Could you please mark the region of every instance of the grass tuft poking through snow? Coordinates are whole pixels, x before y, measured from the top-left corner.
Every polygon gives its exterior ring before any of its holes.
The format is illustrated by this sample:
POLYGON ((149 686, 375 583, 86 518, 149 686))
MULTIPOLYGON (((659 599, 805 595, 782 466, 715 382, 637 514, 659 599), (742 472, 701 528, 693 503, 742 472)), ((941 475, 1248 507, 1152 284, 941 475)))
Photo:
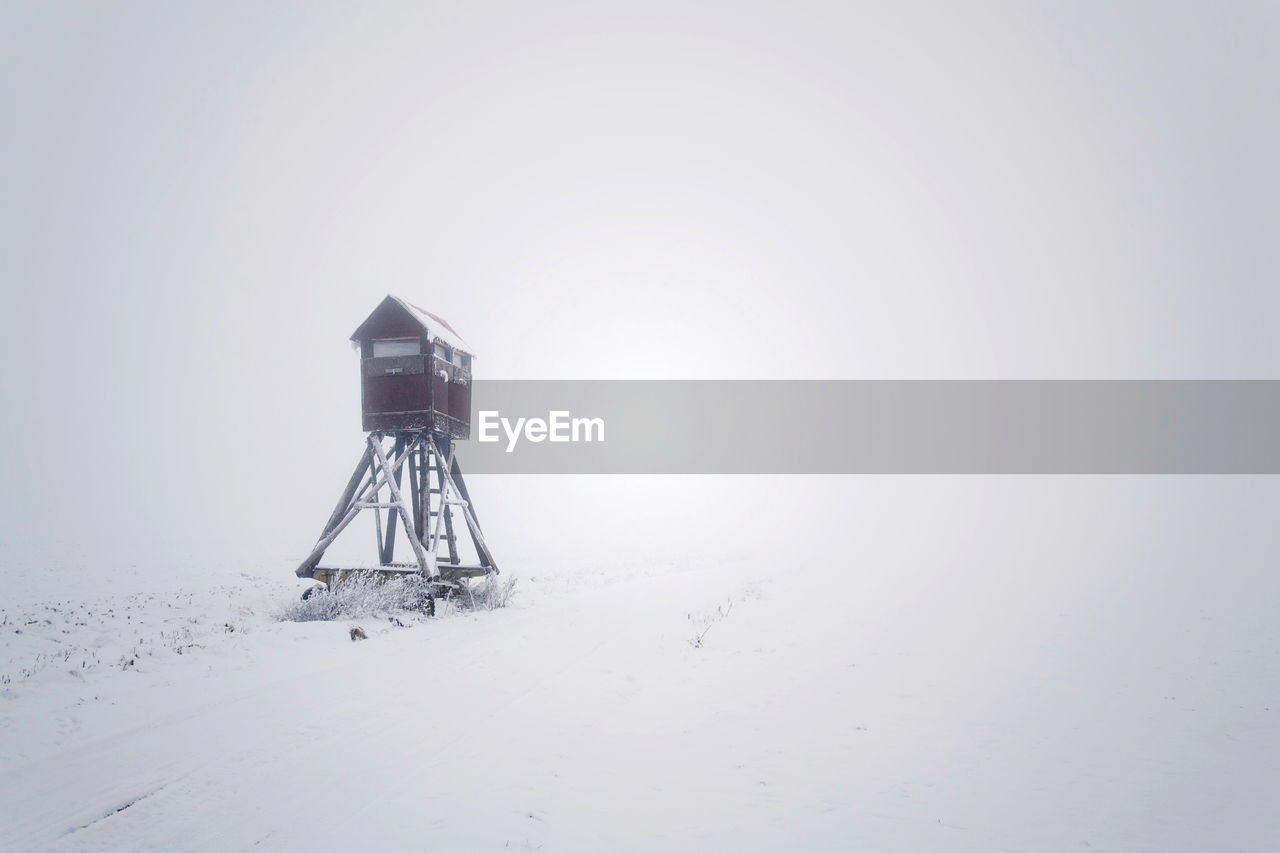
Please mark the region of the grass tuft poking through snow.
POLYGON ((465 585, 458 596, 458 602, 466 610, 493 610, 506 607, 514 596, 517 578, 511 577, 500 580, 494 575, 489 575, 475 585, 465 585))
POLYGON ((707 635, 715 624, 729 616, 733 609, 735 600, 759 600, 762 596, 759 585, 755 583, 750 583, 736 596, 729 596, 716 610, 696 615, 690 612, 687 617, 694 631, 688 639, 689 644, 695 648, 702 648, 707 635))
POLYGON ((729 596, 724 603, 720 605, 713 611, 695 616, 693 613, 688 614, 688 618, 695 632, 687 641, 695 648, 702 648, 707 634, 716 623, 723 619, 728 617, 732 610, 734 602, 733 598, 729 596))

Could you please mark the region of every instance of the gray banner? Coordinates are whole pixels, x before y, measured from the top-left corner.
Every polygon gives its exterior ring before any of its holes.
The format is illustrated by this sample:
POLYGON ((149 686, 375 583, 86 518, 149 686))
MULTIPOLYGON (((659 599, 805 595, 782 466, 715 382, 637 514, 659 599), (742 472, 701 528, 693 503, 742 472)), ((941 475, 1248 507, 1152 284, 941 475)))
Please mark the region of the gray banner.
POLYGON ((1280 381, 476 381, 473 393, 472 439, 458 444, 459 459, 468 474, 1280 474, 1280 381))

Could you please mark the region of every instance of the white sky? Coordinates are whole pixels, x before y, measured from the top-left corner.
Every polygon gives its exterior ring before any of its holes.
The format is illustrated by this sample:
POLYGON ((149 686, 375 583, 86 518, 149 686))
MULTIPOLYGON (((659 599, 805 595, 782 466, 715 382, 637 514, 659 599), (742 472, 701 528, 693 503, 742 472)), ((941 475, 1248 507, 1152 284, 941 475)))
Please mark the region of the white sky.
POLYGON ((0 7, 0 216, 0 276, 8 311, 2 348, 4 475, 0 480, 0 543, 95 547, 107 537, 137 544, 157 519, 182 549, 268 543, 305 552, 359 451, 357 367, 345 339, 385 293, 396 292, 445 317, 478 350, 478 374, 492 378, 987 378, 1277 378, 1280 368, 1274 326, 1280 303, 1280 159, 1280 13, 1276 4, 1130 3, 946 4, 663 3, 57 4, 28 2, 0 7))

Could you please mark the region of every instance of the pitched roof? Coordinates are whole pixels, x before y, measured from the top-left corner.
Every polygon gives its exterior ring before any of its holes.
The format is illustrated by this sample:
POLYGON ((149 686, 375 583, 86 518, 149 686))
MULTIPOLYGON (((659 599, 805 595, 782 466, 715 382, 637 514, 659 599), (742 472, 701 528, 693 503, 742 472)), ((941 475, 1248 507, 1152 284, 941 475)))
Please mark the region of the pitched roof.
POLYGON ((473 350, 449 324, 446 320, 398 296, 388 295, 378 307, 352 336, 352 340, 358 339, 367 325, 383 308, 387 302, 392 302, 404 311, 406 315, 414 321, 432 341, 439 341, 459 351, 473 355, 473 350))

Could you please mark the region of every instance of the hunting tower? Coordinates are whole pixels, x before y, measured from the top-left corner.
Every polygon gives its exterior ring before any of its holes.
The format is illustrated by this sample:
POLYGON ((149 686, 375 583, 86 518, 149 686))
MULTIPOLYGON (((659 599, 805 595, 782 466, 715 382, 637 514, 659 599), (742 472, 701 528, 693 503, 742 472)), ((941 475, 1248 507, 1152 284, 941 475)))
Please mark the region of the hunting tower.
POLYGON ((388 295, 350 336, 361 355, 362 424, 367 436, 361 457, 314 549, 297 569, 297 575, 331 583, 347 572, 363 570, 418 575, 444 583, 499 571, 483 538, 452 444, 470 437, 472 350, 445 320, 398 297, 388 295), (374 513, 378 563, 376 567, 321 567, 319 563, 330 544, 365 509, 374 513), (475 559, 464 562, 455 533, 455 514, 464 520, 475 559), (394 561, 398 526, 413 552, 413 562, 394 561))

